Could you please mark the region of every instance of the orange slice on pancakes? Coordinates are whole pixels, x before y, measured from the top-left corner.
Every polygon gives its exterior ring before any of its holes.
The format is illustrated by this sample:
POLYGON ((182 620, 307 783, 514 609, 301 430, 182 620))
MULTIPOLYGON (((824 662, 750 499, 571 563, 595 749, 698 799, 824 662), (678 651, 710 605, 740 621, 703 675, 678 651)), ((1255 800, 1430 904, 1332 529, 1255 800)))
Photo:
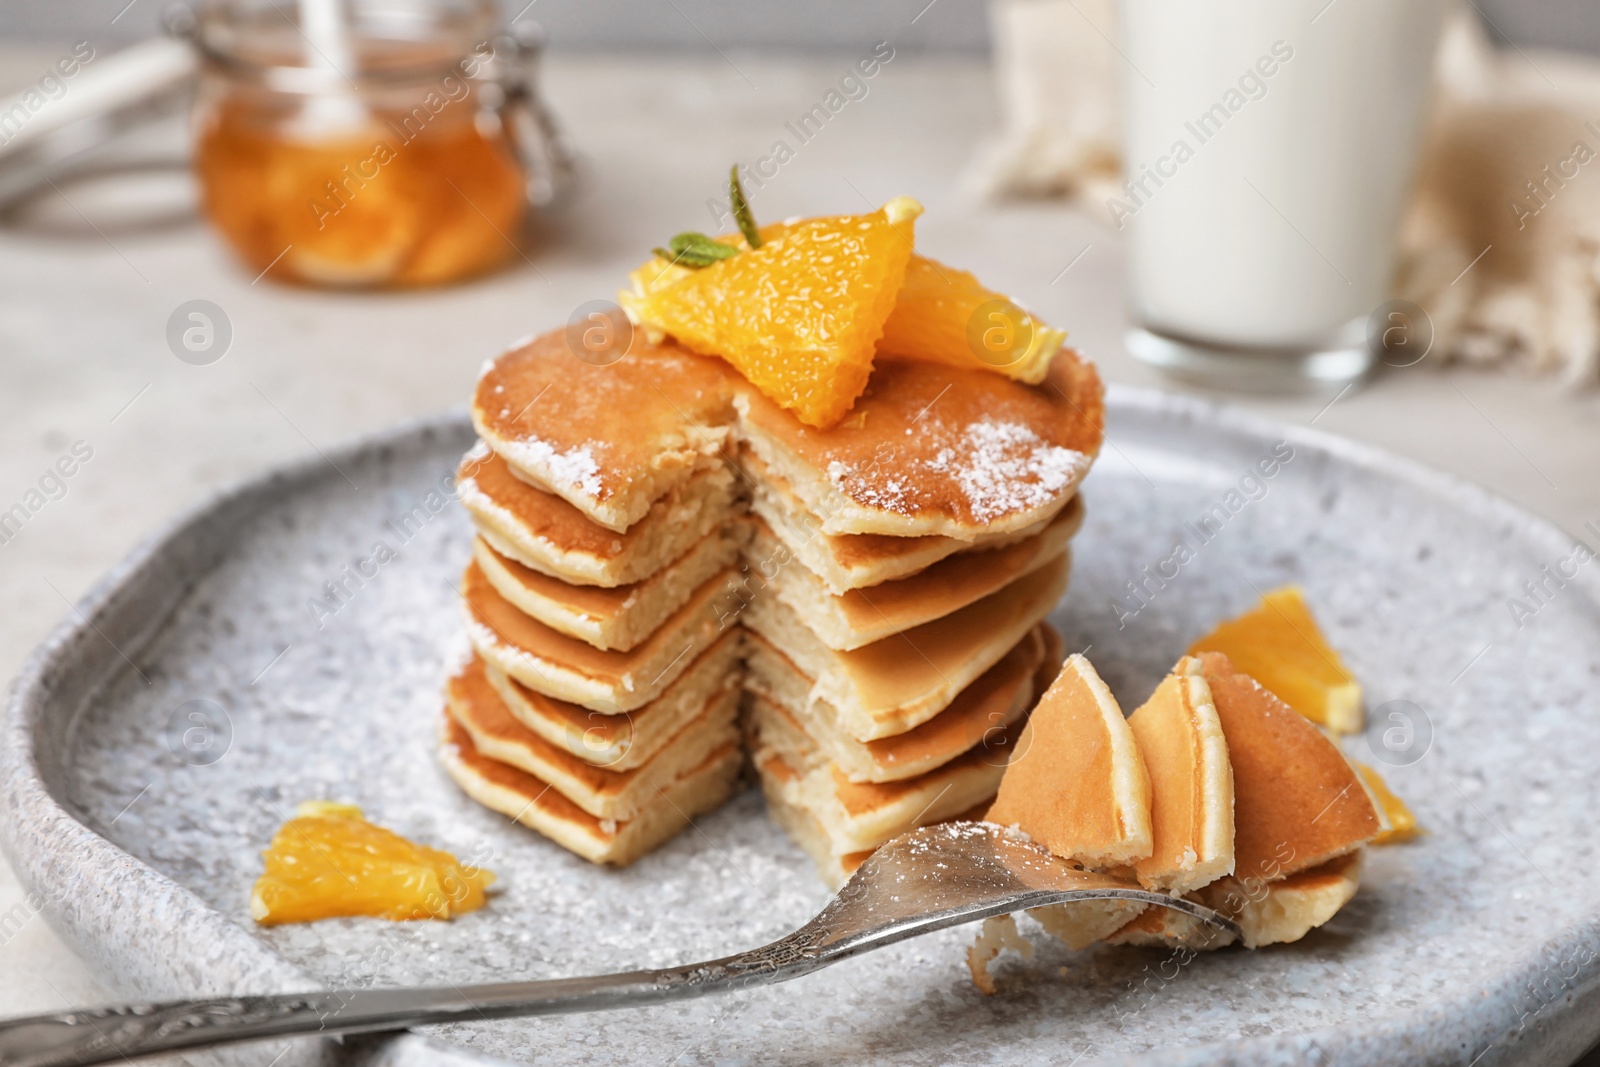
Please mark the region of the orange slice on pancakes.
POLYGON ((904 196, 867 215, 817 217, 763 228, 761 247, 751 249, 741 238, 729 236, 717 240, 742 248, 738 254, 694 270, 656 258, 630 275, 635 289, 620 296, 631 318, 648 329, 671 335, 695 353, 723 358, 764 394, 812 427, 830 428, 848 412, 867 385, 876 348, 903 282, 912 250, 913 222, 923 208, 904 196))
POLYGON ((985 287, 971 274, 913 254, 906 270, 905 280, 878 346, 879 352, 966 368, 987 369, 1030 384, 1041 384, 1052 359, 1065 341, 1065 331, 1048 327, 1011 300, 985 287))

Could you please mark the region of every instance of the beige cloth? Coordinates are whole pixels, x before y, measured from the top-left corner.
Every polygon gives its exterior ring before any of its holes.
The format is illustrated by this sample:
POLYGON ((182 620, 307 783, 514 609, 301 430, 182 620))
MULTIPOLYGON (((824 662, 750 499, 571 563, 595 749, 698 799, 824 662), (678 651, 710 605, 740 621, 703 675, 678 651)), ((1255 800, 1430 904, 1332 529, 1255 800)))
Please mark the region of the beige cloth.
MULTIPOLYGON (((1404 219, 1395 294, 1421 304, 1434 324, 1431 359, 1486 364, 1515 361, 1582 383, 1600 381, 1600 61, 1548 51, 1491 46, 1471 8, 1463 4, 1447 24, 1436 63, 1436 94, 1412 203, 1404 219)), ((1119 62, 1114 0, 991 0, 997 73, 1004 120, 1001 135, 980 154, 968 176, 971 187, 985 196, 1066 196, 1110 223, 1105 200, 1117 192, 1121 178, 1116 90, 1119 62)))

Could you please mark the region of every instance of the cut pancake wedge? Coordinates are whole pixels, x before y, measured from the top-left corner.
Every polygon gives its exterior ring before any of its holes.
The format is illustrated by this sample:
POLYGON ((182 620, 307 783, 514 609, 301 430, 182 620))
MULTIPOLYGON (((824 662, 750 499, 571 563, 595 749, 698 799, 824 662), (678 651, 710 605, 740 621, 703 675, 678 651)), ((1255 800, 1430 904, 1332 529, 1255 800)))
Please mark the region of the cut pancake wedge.
POLYGON ((733 521, 702 537, 679 558, 645 580, 612 588, 573 585, 528 567, 500 552, 482 535, 474 539, 474 560, 494 589, 525 614, 559 632, 603 650, 628 651, 643 642, 684 605, 705 582, 734 566, 747 525, 733 521))
MULTIPOLYGON (((1274 882, 1250 886, 1229 875, 1190 895, 1195 902, 1211 908, 1234 920, 1242 930, 1242 945, 1253 949, 1272 944, 1295 942, 1330 920, 1357 893, 1365 850, 1358 850, 1274 882)), ((1217 949, 1235 943, 1234 936, 1171 909, 1151 907, 1106 938, 1108 943, 1161 948, 1184 947, 1197 950, 1217 949)))
POLYGON ((482 536, 500 553, 531 568, 573 584, 613 587, 644 580, 687 552, 693 544, 739 513, 735 473, 722 462, 701 467, 651 505, 644 517, 621 533, 599 526, 570 503, 515 476, 510 465, 480 442, 462 461, 456 481, 457 494, 482 536))
POLYGON ((969 685, 1001 659, 1056 605, 1067 584, 1069 557, 1067 553, 984 599, 949 615, 859 649, 844 652, 828 648, 812 632, 803 619, 774 595, 757 596, 740 617, 742 623, 783 652, 801 671, 816 681, 811 698, 828 703, 842 730, 860 742, 906 733, 940 713, 969 685))
MULTIPOLYGON (((978 745, 953 761, 915 778, 885 783, 852 783, 826 761, 810 767, 794 767, 762 739, 757 724, 751 757, 773 802, 806 810, 820 825, 833 854, 841 856, 875 848, 892 837, 921 825, 942 821, 981 804, 994 795, 1016 734, 1010 732, 978 745)), ((763 717, 787 714, 771 705, 753 720, 758 724, 763 717)), ((761 703, 762 698, 751 695, 748 700, 761 703)))
POLYGON ((1085 656, 1070 655, 1030 716, 1009 763, 986 820, 1017 828, 1058 856, 1094 869, 1132 863, 1149 855, 1152 847, 1151 783, 1130 727, 1111 693, 1085 656))
POLYGON ((1185 656, 1129 720, 1151 782, 1152 852, 1133 865, 1140 882, 1149 889, 1183 895, 1233 871, 1235 864, 1234 830, 1235 794, 1227 740, 1198 660, 1185 656))
POLYGON ((542 780, 516 768, 485 757, 474 748, 470 735, 446 714, 440 750, 441 764, 453 780, 471 799, 530 828, 590 862, 623 866, 631 863, 688 826, 693 817, 717 807, 728 797, 743 765, 743 754, 736 742, 730 742, 662 791, 634 818, 624 822, 604 821, 584 811, 542 780))
MULTIPOLYGON (((1044 657, 1046 623, 1038 626, 983 675, 966 687, 944 711, 906 733, 864 742, 841 730, 828 705, 809 700, 814 683, 768 642, 752 632, 746 635, 747 688, 788 714, 776 717, 764 735, 795 765, 809 762, 802 750, 809 749, 836 765, 851 782, 890 782, 920 775, 956 758, 992 733, 998 735, 1027 712, 1036 697, 1034 674, 1044 657)), ((754 705, 752 714, 760 714, 761 705, 754 705)))
POLYGON ((788 486, 786 482, 747 449, 743 449, 738 460, 752 488, 750 508, 799 561, 835 595, 911 576, 953 555, 971 550, 1003 547, 1042 533, 1048 526, 1062 521, 1072 536, 1083 523, 1084 509, 1081 496, 1073 495, 1058 515, 1022 529, 1003 533, 979 533, 971 541, 941 536, 903 537, 879 534, 826 534, 820 530, 820 521, 788 486))
POLYGON ((1357 892, 1364 859, 1364 849, 1357 850, 1274 882, 1252 888, 1233 878, 1221 880, 1199 893, 1201 901, 1235 919, 1243 933, 1243 944, 1250 948, 1299 940, 1312 930, 1327 923, 1357 892))
POLYGON ((830 591, 824 581, 796 559, 788 545, 777 537, 766 523, 757 520, 747 555, 762 571, 772 575, 766 586, 804 619, 823 644, 837 650, 856 649, 942 617, 974 603, 1063 555, 1082 515, 1080 509, 1067 508, 1038 533, 1001 547, 974 549, 951 555, 911 576, 883 582, 868 589, 853 589, 838 595, 830 591))
POLYGON ((656 801, 659 792, 705 761, 712 753, 738 741, 736 693, 726 690, 713 697, 652 761, 636 769, 620 771, 593 765, 544 740, 513 717, 487 677, 482 659, 475 657, 446 683, 447 705, 450 716, 466 731, 480 755, 517 768, 546 782, 586 812, 604 820, 627 821, 656 801))
POLYGON ((711 578, 647 640, 627 652, 601 650, 559 632, 523 613, 498 593, 475 562, 467 566, 462 588, 468 636, 478 653, 490 664, 537 692, 609 714, 632 711, 657 698, 722 632, 715 610, 716 593, 732 571, 711 578))
POLYGON ((1197 658, 1215 703, 1233 768, 1236 803, 1235 821, 1236 878, 1247 883, 1270 883, 1353 851, 1379 833, 1383 826, 1360 777, 1336 745, 1310 722, 1244 673, 1237 672, 1224 654, 1207 652, 1197 658))
POLYGON ((545 740, 589 763, 619 771, 631 770, 653 759, 672 738, 712 700, 722 694, 738 695, 738 663, 741 643, 738 631, 731 631, 721 637, 654 699, 638 709, 620 714, 606 714, 536 692, 486 663, 484 671, 511 714, 523 725, 545 740))

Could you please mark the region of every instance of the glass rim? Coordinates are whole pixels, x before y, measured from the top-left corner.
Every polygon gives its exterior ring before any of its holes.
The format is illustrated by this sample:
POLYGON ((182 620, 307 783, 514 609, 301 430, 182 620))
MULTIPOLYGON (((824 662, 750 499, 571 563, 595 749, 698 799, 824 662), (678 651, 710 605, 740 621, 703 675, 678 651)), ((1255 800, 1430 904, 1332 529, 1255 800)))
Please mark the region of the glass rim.
POLYGON ((436 51, 419 60, 364 67, 349 71, 303 63, 283 62, 253 50, 241 39, 262 26, 247 15, 275 16, 299 34, 298 25, 279 4, 269 3, 251 13, 244 4, 222 0, 206 0, 195 6, 169 10, 167 24, 170 33, 188 41, 206 65, 222 70, 235 79, 256 82, 273 91, 309 94, 352 88, 391 88, 424 79, 452 75, 472 79, 484 78, 485 70, 465 70, 470 60, 481 66, 492 66, 506 49, 517 59, 539 45, 540 32, 531 25, 522 32, 501 29, 494 0, 434 0, 405 4, 412 29, 434 29, 434 34, 362 32, 358 11, 356 39, 438 45, 436 51))

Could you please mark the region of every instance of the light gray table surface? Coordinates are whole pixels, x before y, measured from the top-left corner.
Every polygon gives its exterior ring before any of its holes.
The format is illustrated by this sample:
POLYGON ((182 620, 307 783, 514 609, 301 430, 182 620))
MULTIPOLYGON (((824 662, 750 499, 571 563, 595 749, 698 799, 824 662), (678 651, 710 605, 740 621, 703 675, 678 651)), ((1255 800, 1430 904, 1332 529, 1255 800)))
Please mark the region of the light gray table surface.
MULTIPOLYGON (((857 56, 797 59, 731 52, 726 58, 558 57, 548 68, 548 94, 585 160, 579 193, 514 269, 470 285, 433 292, 345 295, 257 283, 197 221, 132 231, 102 212, 94 189, 68 190, 0 231, 0 512, 23 499, 49 466, 81 440, 94 454, 0 551, 0 670, 7 678, 99 574, 151 531, 210 491, 270 465, 398 421, 464 404, 480 364, 515 338, 556 326, 583 300, 610 296, 650 247, 680 229, 712 227, 705 205, 733 160, 753 161, 794 136, 783 125, 817 103, 857 56), (195 297, 215 301, 232 321, 232 348, 213 366, 190 366, 168 351, 165 323, 175 307, 195 297)), ((972 271, 1064 327, 1113 383, 1160 384, 1124 353, 1123 251, 1116 234, 1081 214, 1054 204, 984 205, 962 195, 956 178, 998 122, 990 70, 981 59, 919 57, 905 50, 752 198, 760 218, 865 210, 901 193, 917 196, 929 209, 918 225, 919 250, 972 271)), ((1595 543, 1584 522, 1600 522, 1600 399, 1516 372, 1441 371, 1425 363, 1387 373, 1337 399, 1237 400, 1254 410, 1370 442, 1477 481, 1595 543)), ((42 1010, 106 999, 107 993, 28 910, 14 878, 0 863, 0 1013, 42 1010)), ((54 50, 0 51, 0 89, 32 81, 54 50)), ((149 143, 157 154, 178 138, 176 128, 149 143)))

